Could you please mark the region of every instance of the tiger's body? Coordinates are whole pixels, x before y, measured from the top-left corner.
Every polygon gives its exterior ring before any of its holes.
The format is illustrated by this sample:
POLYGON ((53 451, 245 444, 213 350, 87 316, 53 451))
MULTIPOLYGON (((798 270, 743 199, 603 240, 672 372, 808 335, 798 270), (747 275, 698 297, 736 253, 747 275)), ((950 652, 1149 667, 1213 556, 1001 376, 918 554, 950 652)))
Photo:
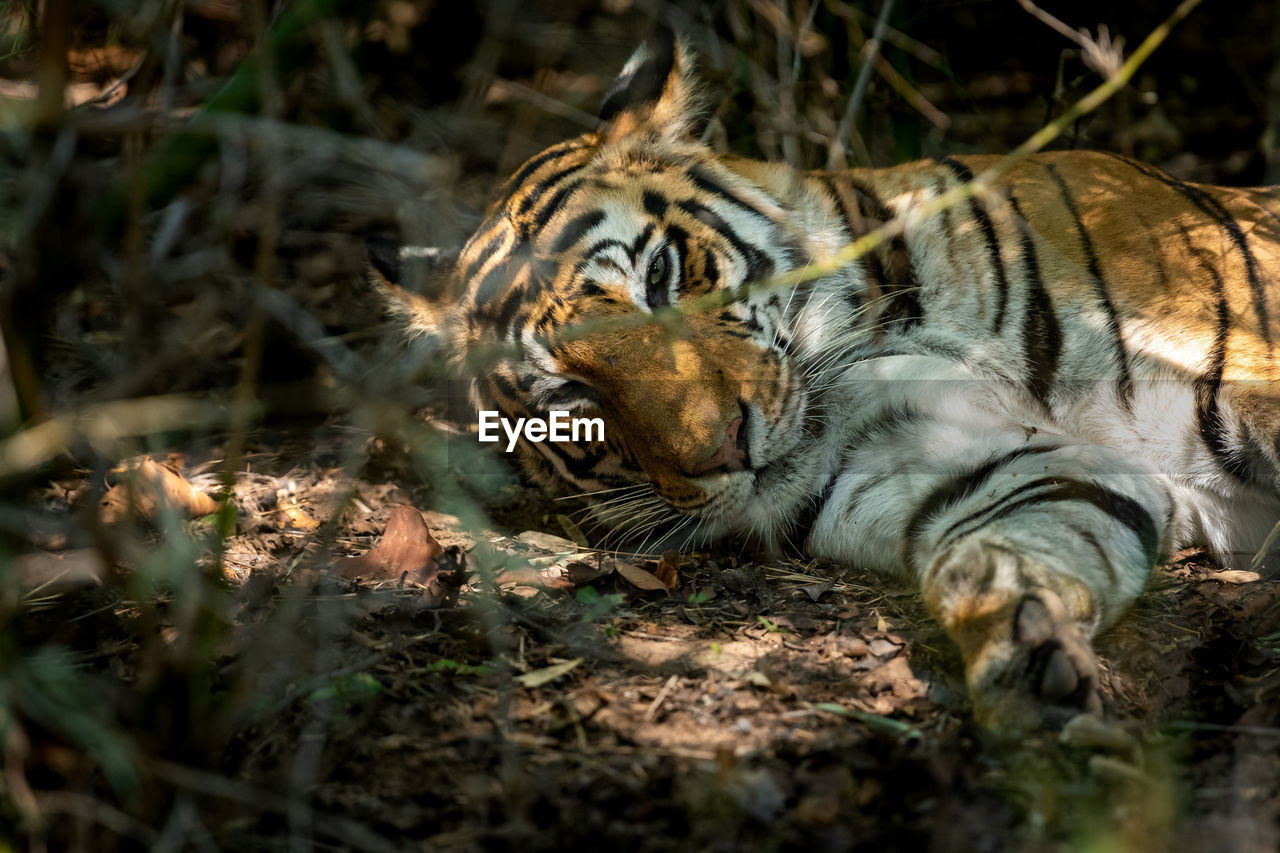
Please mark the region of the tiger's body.
MULTIPOLYGON (((984 157, 945 158, 886 169, 822 173, 714 154, 689 132, 697 100, 682 47, 637 53, 606 103, 602 130, 551 147, 514 174, 457 264, 458 298, 443 321, 454 354, 505 346, 505 356, 475 382, 476 404, 520 418, 563 407, 604 417, 605 441, 581 445, 520 442, 526 470, 546 486, 586 494, 600 520, 672 546, 742 531, 813 555, 908 576, 961 650, 977 717, 984 722, 1031 725, 1098 708, 1098 672, 1089 639, 1134 601, 1154 564, 1177 547, 1199 542, 1226 562, 1252 557, 1280 515, 1280 378, 1272 308, 1280 303, 1280 197, 1269 191, 1191 185, 1119 156, 1074 152, 1037 155, 1017 165, 997 187, 998 198, 976 199, 925 218, 914 210, 991 165, 984 157), (891 218, 906 222, 905 230, 854 263, 794 288, 755 285, 824 258, 891 218), (671 308, 727 289, 737 295, 712 311, 672 313, 671 308), (594 334, 568 332, 583 322, 605 324, 594 334)), ((419 325, 440 328, 440 315, 420 301, 408 309, 419 325)))

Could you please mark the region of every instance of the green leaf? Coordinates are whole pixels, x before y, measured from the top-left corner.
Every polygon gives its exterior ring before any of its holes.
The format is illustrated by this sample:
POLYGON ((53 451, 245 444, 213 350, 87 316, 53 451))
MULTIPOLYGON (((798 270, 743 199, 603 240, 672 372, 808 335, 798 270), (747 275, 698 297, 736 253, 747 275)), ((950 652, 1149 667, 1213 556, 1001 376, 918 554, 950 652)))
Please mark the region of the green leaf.
POLYGON ((901 721, 888 717, 845 707, 836 703, 814 703, 811 707, 825 712, 860 721, 873 730, 882 733, 914 740, 923 738, 922 732, 917 728, 901 721))
POLYGON ((327 700, 335 700, 345 705, 357 704, 368 700, 381 693, 384 689, 383 684, 370 674, 361 672, 342 675, 332 680, 329 685, 317 689, 308 696, 310 702, 317 702, 327 700))
POLYGON ((762 615, 757 615, 757 619, 766 629, 770 633, 789 633, 786 629, 773 622, 762 615))
POLYGON ((561 663, 527 673, 517 677, 516 681, 526 687, 532 688, 544 685, 561 677, 575 668, 582 663, 583 658, 576 658, 561 663))

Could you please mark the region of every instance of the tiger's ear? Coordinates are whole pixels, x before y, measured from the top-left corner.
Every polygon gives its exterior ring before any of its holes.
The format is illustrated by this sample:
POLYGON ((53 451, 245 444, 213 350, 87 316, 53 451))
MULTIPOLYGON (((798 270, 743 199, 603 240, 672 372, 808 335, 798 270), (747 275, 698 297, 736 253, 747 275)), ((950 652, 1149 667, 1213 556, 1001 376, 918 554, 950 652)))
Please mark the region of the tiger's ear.
POLYGON ((447 286, 458 259, 458 251, 433 247, 405 246, 393 240, 379 237, 370 237, 365 240, 371 281, 387 301, 389 310, 401 318, 411 335, 436 338, 441 334, 447 311, 447 286))
POLYGON ((671 140, 690 137, 694 127, 704 116, 699 82, 694 70, 694 55, 685 42, 665 28, 644 43, 631 57, 606 94, 599 116, 605 122, 604 135, 606 141, 615 141, 647 127, 671 140))

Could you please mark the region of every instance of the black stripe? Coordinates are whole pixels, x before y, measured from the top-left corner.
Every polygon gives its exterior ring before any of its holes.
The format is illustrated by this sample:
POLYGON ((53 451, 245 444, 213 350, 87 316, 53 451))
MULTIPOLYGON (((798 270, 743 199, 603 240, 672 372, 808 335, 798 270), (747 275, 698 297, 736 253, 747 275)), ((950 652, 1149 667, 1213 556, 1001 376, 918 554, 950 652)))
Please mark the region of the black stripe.
POLYGON ((501 293, 505 292, 506 288, 510 286, 513 276, 512 265, 511 261, 514 256, 510 255, 500 262, 493 265, 477 282, 474 289, 474 301, 479 312, 483 315, 488 313, 488 304, 501 293))
MULTIPOLYGON (((842 242, 852 242, 856 234, 850 209, 847 203, 848 195, 840 189, 834 177, 826 174, 817 174, 813 177, 828 196, 843 223, 844 231, 842 242)), ((843 297, 855 310, 862 308, 863 296, 854 284, 843 297)), ((864 273, 864 279, 871 281, 872 271, 865 255, 859 260, 864 273)), ((872 296, 877 295, 873 291, 872 296)))
POLYGON ((546 441, 540 443, 546 446, 546 450, 562 462, 569 475, 579 480, 594 479, 596 475, 594 470, 602 460, 601 454, 589 452, 589 445, 580 442, 576 444, 570 443, 561 444, 556 442, 546 441), (568 447, 580 452, 581 456, 568 452, 568 447))
MULTIPOLYGON (((869 217, 882 223, 888 218, 888 212, 875 194, 868 188, 849 178, 850 191, 858 219, 858 229, 857 236, 867 233, 876 226, 869 225, 866 221, 869 217)), ((872 303, 889 293, 890 283, 880 254, 876 250, 864 254, 860 259, 867 285, 867 300, 872 303)))
POLYGON ((556 238, 551 248, 553 254, 563 253, 581 239, 584 235, 603 221, 606 214, 600 210, 591 210, 576 217, 567 223, 556 238))
POLYGON ((649 222, 628 249, 630 259, 634 268, 637 263, 640 254, 649 241, 654 231, 655 225, 649 222))
POLYGON ((705 193, 719 199, 763 220, 768 223, 772 223, 773 219, 766 213, 747 202, 730 190, 721 185, 701 166, 693 166, 687 174, 696 187, 705 193))
MULTIPOLYGON (((863 257, 869 261, 864 267, 879 282, 881 289, 890 299, 877 316, 877 324, 881 326, 903 325, 908 328, 923 321, 924 309, 918 298, 918 286, 910 253, 901 235, 890 238, 886 246, 874 249, 863 257), (880 253, 887 249, 887 257, 880 253)), ((849 182, 856 196, 862 218, 869 217, 881 224, 893 219, 894 215, 868 184, 850 178, 849 182)))
MULTIPOLYGON (((496 402, 500 403, 504 397, 515 404, 522 404, 521 395, 512 379, 499 370, 493 370, 488 377, 492 387, 496 392, 494 396, 496 402)), ((497 406, 506 414, 510 414, 502 405, 497 406)), ((524 411, 522 406, 522 412, 527 415, 527 411, 524 411)))
MULTIPOLYGON (((525 287, 512 286, 497 306, 491 312, 495 328, 498 335, 505 339, 510 331, 511 324, 518 309, 525 300, 526 292, 525 287)), ((483 313, 490 313, 487 306, 483 313)))
POLYGON ((1260 325, 1260 334, 1270 351, 1272 344, 1266 294, 1259 272, 1256 259, 1238 222, 1221 203, 1197 186, 1180 181, 1154 168, 1108 151, 1110 156, 1125 163, 1145 175, 1161 182, 1178 192, 1213 220, 1224 230, 1243 258, 1247 276, 1253 296, 1254 310, 1260 325))
POLYGON ((920 422, 925 418, 919 411, 905 404, 898 404, 882 408, 873 416, 855 426, 846 442, 846 448, 867 447, 885 433, 898 434, 906 427, 920 422))
POLYGON ((617 248, 631 256, 631 246, 619 240, 612 238, 604 238, 590 245, 582 254, 582 258, 575 267, 575 272, 578 272, 604 251, 611 248, 617 248))
POLYGON ((855 194, 860 211, 864 215, 879 221, 877 227, 887 222, 893 217, 892 213, 870 186, 849 176, 848 180, 851 188, 855 194))
MULTIPOLYGON (((956 269, 958 265, 955 258, 956 242, 951 208, 947 208, 940 212, 944 241, 947 251, 948 263, 952 269, 956 269)), ((934 190, 937 196, 943 196, 946 191, 946 182, 943 177, 939 176, 935 179, 934 190)))
POLYGON ((567 184, 563 187, 539 210, 531 212, 522 225, 522 237, 527 240, 535 233, 540 232, 541 227, 545 225, 566 202, 570 196, 585 184, 585 179, 578 179, 567 184))
POLYGON ((1062 476, 1048 476, 1024 483, 989 503, 950 524, 938 538, 937 550, 942 551, 954 540, 986 525, 990 519, 1013 500, 1031 491, 1057 485, 1063 481, 1062 476))
POLYGON ((976 492, 1000 469, 1024 457, 1052 452, 1059 449, 1062 445, 1050 444, 1023 445, 999 456, 994 456, 976 467, 935 487, 917 507, 907 524, 904 541, 904 565, 910 567, 909 557, 916 546, 916 542, 925 525, 951 507, 956 505, 976 492))
MULTIPOLYGON (((714 253, 709 248, 704 250, 704 263, 703 274, 709 289, 715 289, 719 282, 719 272, 714 253)), ((681 285, 681 289, 683 289, 684 283, 682 280, 681 285)))
POLYGON ((565 179, 579 172, 583 168, 579 163, 554 173, 537 183, 520 202, 516 212, 519 217, 527 214, 547 191, 553 189, 565 179))
POLYGON ((854 236, 853 225, 845 201, 845 194, 841 192, 833 177, 826 174, 818 174, 813 177, 826 194, 844 225, 844 242, 851 242, 854 236))
POLYGON ((1010 202, 1015 215, 1020 236, 1023 270, 1029 289, 1022 331, 1024 362, 1029 373, 1028 388, 1047 412, 1052 413, 1048 399, 1053 387, 1061 352, 1061 332, 1051 299, 1042 279, 1032 233, 1015 197, 1011 195, 1010 202))
POLYGON ((812 531, 812 529, 828 502, 835 485, 839 471, 833 470, 818 491, 803 508, 799 516, 791 522, 788 539, 803 546, 812 531))
POLYGON ((662 218, 665 214, 669 206, 668 200, 660 194, 651 190, 647 190, 642 194, 643 205, 647 213, 656 218, 662 218))
POLYGON ((1108 285, 1102 275, 1099 262, 1090 236, 1084 225, 1075 201, 1064 179, 1053 164, 1047 164, 1046 169, 1057 185, 1080 238, 1082 250, 1085 254, 1087 269, 1096 297, 1104 309, 1108 333, 1114 338, 1115 356, 1120 370, 1119 387, 1120 401, 1126 412, 1132 413, 1133 383, 1128 356, 1117 312, 1110 297, 1108 285))
POLYGON ((1223 422, 1220 407, 1220 393, 1225 366, 1230 325, 1229 307, 1222 277, 1216 268, 1206 256, 1206 252, 1193 246, 1188 230, 1180 228, 1185 247, 1212 281, 1212 292, 1216 313, 1216 330, 1208 367, 1194 382, 1198 431, 1202 440, 1222 469, 1241 479, 1247 479, 1247 464, 1238 451, 1230 446, 1228 430, 1223 422))
POLYGON ((846 524, 851 525, 855 523, 855 516, 858 510, 862 498, 866 496, 873 490, 886 483, 898 478, 900 472, 892 471, 874 476, 867 482, 862 484, 851 494, 848 502, 842 509, 842 515, 846 524))
MULTIPOLYGON (((990 261, 993 267, 996 277, 998 303, 992 330, 997 334, 1001 332, 1007 307, 1009 287, 1006 271, 1002 261, 998 239, 992 220, 987 212, 975 197, 968 200, 971 214, 978 223, 983 235, 990 261)), ((974 175, 968 167, 948 156, 934 158, 936 162, 950 169, 959 181, 966 184, 973 183, 974 175)))
POLYGON ((1159 543, 1158 530, 1149 512, 1140 504, 1132 499, 1094 483, 1064 478, 1059 478, 1055 487, 1008 504, 973 528, 958 532, 954 538, 958 540, 1023 508, 1042 503, 1067 501, 1086 502, 1119 521, 1131 530, 1138 538, 1149 565, 1154 565, 1159 555, 1159 543))
POLYGON ((586 144, 578 140, 571 140, 554 146, 535 156, 529 160, 506 181, 502 190, 499 195, 504 198, 503 207, 509 201, 511 194, 516 190, 534 173, 540 168, 555 159, 582 149, 586 144))
POLYGON ((1111 585, 1116 586, 1119 580, 1118 574, 1109 556, 1095 535, 1090 530, 1072 527, 1070 529, 1084 540, 1092 549, 1107 575, 1111 585))
POLYGON ((763 280, 773 273, 774 264, 762 251, 745 243, 723 218, 710 209, 694 201, 684 201, 677 204, 679 208, 717 233, 731 245, 743 258, 747 267, 746 282, 754 282, 763 280))
POLYGON ((499 233, 482 248, 474 260, 467 264, 467 266, 459 271, 463 279, 469 281, 487 262, 498 249, 507 233, 504 229, 500 228, 499 233))

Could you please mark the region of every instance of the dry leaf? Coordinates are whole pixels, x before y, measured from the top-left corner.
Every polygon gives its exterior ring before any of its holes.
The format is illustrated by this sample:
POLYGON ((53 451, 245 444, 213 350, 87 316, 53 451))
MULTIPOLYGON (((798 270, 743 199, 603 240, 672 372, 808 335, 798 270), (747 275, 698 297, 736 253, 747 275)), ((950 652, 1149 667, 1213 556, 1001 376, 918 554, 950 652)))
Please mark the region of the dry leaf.
POLYGON ((1239 584, 1250 583, 1259 580, 1260 576, 1258 572, 1241 570, 1223 570, 1208 573, 1204 575, 1204 579, 1209 580, 1214 580, 1231 584, 1239 584))
POLYGON ((445 551, 431 534, 421 513, 413 507, 401 506, 392 510, 381 540, 375 548, 360 556, 344 558, 338 562, 339 573, 345 578, 388 579, 405 578, 407 582, 428 584, 438 572, 437 560, 445 551))
POLYGON ((656 567, 655 574, 669 592, 679 587, 679 554, 675 551, 666 551, 662 555, 656 567))
POLYGON ((566 564, 564 568, 566 578, 575 588, 584 586, 593 582, 602 576, 603 572, 594 565, 581 561, 573 561, 566 564))
POLYGON ((646 591, 668 591, 668 587, 657 576, 631 564, 619 560, 615 562, 617 573, 634 586, 646 591))
POLYGON ((517 540, 527 545, 552 552, 576 552, 581 550, 579 544, 571 540, 538 531, 528 530, 517 535, 517 540))
POLYGON ((590 543, 578 524, 571 518, 564 514, 557 514, 556 518, 558 522, 568 538, 582 548, 588 548, 590 543))
POLYGON ((801 588, 813 602, 817 602, 828 592, 834 587, 834 581, 830 580, 824 582, 803 586, 801 588))
POLYGON ((310 516, 293 501, 285 502, 282 498, 277 510, 277 526, 283 528, 290 527, 301 530, 315 530, 322 523, 310 516))
POLYGON ((1136 756, 1140 749, 1138 742, 1118 724, 1103 720, 1090 714, 1079 714, 1068 722, 1063 728, 1059 736, 1060 742, 1070 746, 1099 749, 1104 749, 1136 756))
POLYGON ((101 519, 106 523, 116 523, 132 518, 140 518, 153 521, 160 517, 162 507, 166 506, 182 518, 197 518, 217 512, 218 503, 185 480, 176 470, 157 463, 148 456, 128 476, 125 481, 110 488, 100 502, 101 519))

